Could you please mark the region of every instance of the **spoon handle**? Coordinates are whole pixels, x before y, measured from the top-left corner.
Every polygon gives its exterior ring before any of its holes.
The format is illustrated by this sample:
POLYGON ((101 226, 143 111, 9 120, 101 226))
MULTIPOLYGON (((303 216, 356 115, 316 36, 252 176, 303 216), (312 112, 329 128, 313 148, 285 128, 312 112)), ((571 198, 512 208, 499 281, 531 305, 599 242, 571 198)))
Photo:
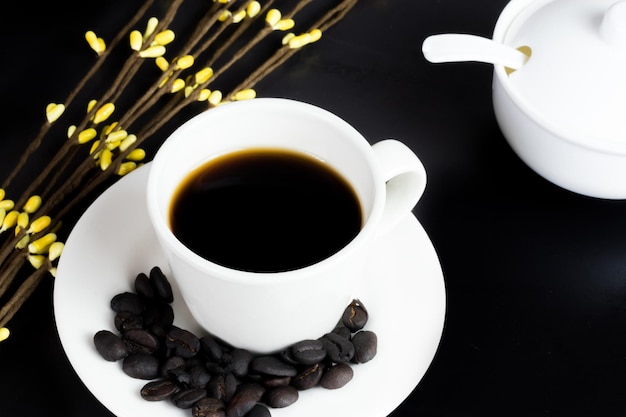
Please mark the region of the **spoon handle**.
POLYGON ((474 35, 464 34, 440 34, 427 37, 424 41, 422 47, 422 51, 426 59, 433 63, 471 61, 502 65, 509 68, 518 69, 526 63, 529 57, 522 52, 512 47, 499 43, 487 38, 474 35))

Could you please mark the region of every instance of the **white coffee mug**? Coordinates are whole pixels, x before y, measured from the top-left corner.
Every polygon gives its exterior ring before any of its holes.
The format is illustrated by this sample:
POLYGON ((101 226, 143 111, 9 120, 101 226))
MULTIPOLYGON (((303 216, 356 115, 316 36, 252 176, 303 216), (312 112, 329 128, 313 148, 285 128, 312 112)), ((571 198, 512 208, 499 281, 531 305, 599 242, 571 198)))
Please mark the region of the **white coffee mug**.
POLYGON ((318 338, 333 329, 351 300, 359 297, 355 292, 373 241, 410 214, 425 189, 426 175, 423 165, 411 150, 400 142, 390 139, 372 145, 355 129, 334 114, 312 105, 292 100, 277 98, 258 98, 252 100, 225 104, 197 115, 173 132, 157 152, 150 170, 147 188, 147 203, 149 216, 168 261, 171 272, 192 315, 206 331, 232 345, 259 353, 275 352, 301 340, 318 338), (168 216, 174 192, 188 174, 211 159, 234 151, 260 147, 283 148, 312 155, 330 165, 352 185, 359 199, 363 215, 363 226, 355 238, 333 255, 313 265, 284 272, 250 272, 233 269, 213 263, 196 254, 177 239, 171 230, 168 216))

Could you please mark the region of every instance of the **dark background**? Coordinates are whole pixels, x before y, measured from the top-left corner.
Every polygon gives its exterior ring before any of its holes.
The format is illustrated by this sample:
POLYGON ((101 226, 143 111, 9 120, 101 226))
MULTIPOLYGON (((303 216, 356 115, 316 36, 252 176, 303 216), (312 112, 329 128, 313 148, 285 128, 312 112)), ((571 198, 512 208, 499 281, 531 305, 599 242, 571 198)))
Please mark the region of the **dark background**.
MULTIPOLYGON (((626 239, 626 203, 588 198, 560 189, 535 174, 515 156, 498 129, 491 106, 491 66, 480 63, 432 65, 421 54, 422 39, 432 33, 461 32, 489 36, 507 0, 361 0, 345 19, 323 35, 322 41, 300 52, 257 87, 258 95, 294 98, 324 107, 343 117, 373 142, 392 136, 407 143, 422 160, 429 176, 426 192, 414 211, 439 253, 447 290, 447 316, 440 348, 427 374, 409 398, 393 413, 394 417, 423 416, 626 416, 626 239)), ((4 178, 43 120, 45 104, 62 100, 94 60, 82 36, 87 29, 112 38, 139 0, 91 2, 12 2, 11 11, 3 7, 0 29, 0 100, 0 178, 4 178)), ((110 417, 110 413, 85 389, 66 359, 56 333, 51 302, 52 279, 43 284, 10 324, 12 337, 0 345, 0 417, 48 415, 110 417)), ((385 395, 386 381, 381 381, 381 395, 385 395)))

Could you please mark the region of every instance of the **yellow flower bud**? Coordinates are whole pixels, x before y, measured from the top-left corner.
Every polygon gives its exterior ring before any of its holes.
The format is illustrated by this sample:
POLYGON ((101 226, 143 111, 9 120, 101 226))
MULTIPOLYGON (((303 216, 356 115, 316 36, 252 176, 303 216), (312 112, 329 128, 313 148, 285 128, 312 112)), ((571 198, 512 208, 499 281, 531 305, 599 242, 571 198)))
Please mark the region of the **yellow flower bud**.
POLYGON ((0 209, 2 209, 6 211, 9 211, 13 209, 15 205, 13 200, 5 199, 7 200, 4 200, 0 201, 0 209))
POLYGON ((126 150, 137 140, 137 136, 133 134, 130 134, 123 139, 119 146, 120 151, 124 152, 126 150))
POLYGON ((1 342, 5 340, 10 336, 10 332, 8 328, 4 327, 3 327, 1 328, 0 329, 0 342, 1 342))
POLYGON ((101 138, 106 138, 110 133, 114 131, 118 124, 118 122, 115 122, 110 125, 108 125, 104 128, 102 130, 101 134, 101 138))
POLYGON ((175 93, 181 90, 185 87, 185 81, 179 78, 178 78, 173 82, 171 90, 172 93, 175 93))
POLYGON ((191 55, 187 55, 180 57, 176 62, 177 67, 180 69, 186 69, 191 67, 194 63, 194 57, 191 55))
POLYGON ((136 30, 133 30, 130 34, 130 46, 132 50, 136 51, 140 51, 142 46, 143 46, 143 36, 140 31, 136 30))
POLYGON ((115 105, 114 104, 109 102, 105 104, 97 110, 94 116, 93 123, 98 124, 108 119, 115 109, 115 105))
POLYGON ((6 214, 3 220, 2 225, 0 228, 0 233, 5 231, 15 226, 16 225, 18 216, 19 216, 19 212, 15 210, 12 210, 6 214))
POLYGON ((102 171, 104 171, 111 165, 113 157, 112 151, 106 148, 105 147, 100 155, 99 162, 100 167, 102 171))
POLYGON ((315 42, 321 39, 322 35, 322 31, 319 29, 315 29, 309 32, 309 33, 311 37, 310 42, 315 42))
POLYGON ((133 171, 137 168, 137 164, 135 162, 131 161, 127 161, 120 164, 120 167, 118 171, 118 175, 123 176, 133 171))
POLYGON ((253 99, 256 97, 256 91, 253 89, 246 89, 238 91, 233 97, 233 100, 237 101, 253 99))
POLYGON ((34 254, 41 254, 46 252, 52 243, 56 242, 57 236, 55 233, 48 233, 42 237, 32 242, 28 246, 29 253, 34 254))
POLYGON ((248 5, 246 9, 248 16, 252 18, 256 16, 260 12, 261 8, 261 4, 257 1, 251 1, 248 5))
POLYGON ((16 243, 15 248, 20 249, 20 250, 23 249, 28 246, 28 245, 30 241, 30 235, 26 234, 16 243))
POLYGON ((224 22, 228 20, 232 15, 232 13, 228 10, 224 10, 220 15, 218 18, 218 19, 220 22, 224 22))
POLYGON ((289 33, 285 35, 282 40, 282 45, 287 45, 291 39, 295 37, 296 35, 293 33, 289 33))
POLYGON ((0 188, 0 200, 1 202, 4 198, 6 194, 5 190, 2 188, 0 188))
POLYGON ((42 202, 42 198, 41 197, 37 195, 32 195, 27 201, 24 205, 23 210, 26 212, 31 214, 38 210, 41 206, 42 202))
POLYGON ((28 256, 28 259, 31 264, 35 269, 39 269, 45 263, 46 259, 44 256, 40 255, 32 255, 28 256))
POLYGON ((174 40, 175 36, 175 33, 171 30, 168 29, 158 33, 155 37, 154 42, 157 45, 166 45, 170 43, 174 40))
POLYGON ((212 106, 215 106, 219 104, 222 100, 223 95, 221 91, 217 90, 213 90, 209 96, 208 101, 212 106))
POLYGON ((213 76, 214 72, 212 68, 211 67, 207 67, 195 73, 195 79, 196 83, 201 84, 205 83, 206 82, 213 76))
POLYGON ((63 104, 49 103, 46 107, 46 117, 49 123, 53 123, 55 121, 62 115, 65 110, 65 105, 63 104))
POLYGON ((129 135, 128 134, 126 130, 121 129, 112 132, 107 136, 106 141, 107 142, 120 142, 125 138, 129 135))
POLYGON ((97 135, 97 131, 93 128, 89 128, 82 131, 78 134, 78 143, 80 144, 84 144, 90 141, 96 137, 97 135))
POLYGON ((89 153, 90 155, 94 153, 98 148, 100 144, 100 141, 98 140, 93 143, 89 153))
POLYGON ((276 30, 282 31, 286 31, 292 29, 295 25, 295 21, 292 19, 282 19, 276 23, 277 24, 272 27, 276 30))
POLYGON ((155 31, 157 26, 158 26, 159 20, 155 17, 151 17, 148 21, 146 27, 146 29, 143 36, 144 36, 144 40, 151 36, 154 32, 155 31))
POLYGON ((87 113, 91 112, 97 103, 98 101, 94 99, 93 99, 89 101, 87 107, 87 113))
POLYGON ((289 40, 288 44, 290 49, 297 49, 302 47, 306 45, 311 42, 311 35, 308 33, 304 33, 304 34, 296 36, 295 36, 289 40))
POLYGON ((0 225, 2 224, 6 215, 6 211, 5 210, 0 208, 0 225))
POLYGON ((270 27, 274 28, 276 24, 280 21, 282 16, 281 12, 277 9, 270 9, 266 15, 266 22, 270 27))
POLYGON ((44 215, 32 221, 27 233, 31 234, 36 233, 40 233, 50 225, 52 221, 50 217, 46 215, 44 215))
POLYGON ((87 31, 85 34, 85 38, 87 41, 90 47, 99 55, 101 55, 106 49, 106 45, 103 39, 98 37, 97 36, 93 31, 87 31))
POLYGON ((197 100, 198 101, 207 101, 211 93, 211 90, 207 89, 204 89, 200 90, 197 100))
POLYGON ((55 242, 50 245, 50 246, 48 250, 48 258, 52 261, 53 261, 60 257, 63 251, 64 247, 64 243, 60 242, 55 242))
POLYGON ((132 151, 127 155, 126 159, 128 160, 137 162, 142 160, 145 158, 146 154, 144 150, 140 148, 137 148, 132 151))
POLYGON ((155 59, 155 63, 159 69, 161 69, 163 72, 169 69, 169 63, 164 57, 160 56, 155 59))
POLYGON ((70 125, 67 130, 67 135, 68 139, 72 137, 76 130, 76 126, 74 125, 70 125))
POLYGON ((161 45, 153 45, 155 46, 151 46, 146 49, 139 52, 139 56, 142 58, 155 58, 164 55, 166 51, 165 47, 161 45))
POLYGON ((245 10, 240 10, 240 11, 233 15, 232 18, 233 23, 240 23, 246 16, 247 15, 245 10))

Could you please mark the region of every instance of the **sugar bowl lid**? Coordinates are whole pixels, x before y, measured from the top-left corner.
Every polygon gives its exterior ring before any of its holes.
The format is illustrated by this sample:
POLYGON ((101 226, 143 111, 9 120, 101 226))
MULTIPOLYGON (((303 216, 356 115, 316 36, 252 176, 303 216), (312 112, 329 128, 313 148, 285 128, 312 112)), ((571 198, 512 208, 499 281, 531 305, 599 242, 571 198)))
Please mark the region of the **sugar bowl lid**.
POLYGON ((507 24, 503 31, 502 39, 497 39, 498 27, 494 33, 494 40, 529 52, 531 58, 517 71, 509 72, 505 83, 509 84, 509 91, 532 115, 541 124, 570 138, 582 138, 589 146, 594 141, 626 147, 626 1, 606 0, 537 0, 530 2, 508 21, 498 21, 498 25, 507 24))

